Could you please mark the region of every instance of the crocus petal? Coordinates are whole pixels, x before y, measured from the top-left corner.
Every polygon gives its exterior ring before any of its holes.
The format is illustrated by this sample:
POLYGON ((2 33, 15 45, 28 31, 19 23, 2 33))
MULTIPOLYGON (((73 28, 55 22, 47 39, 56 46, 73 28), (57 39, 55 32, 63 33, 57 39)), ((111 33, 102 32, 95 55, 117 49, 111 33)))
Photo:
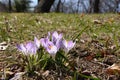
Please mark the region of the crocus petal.
POLYGON ((31 42, 27 42, 25 45, 25 46, 28 51, 33 47, 33 43, 31 42))
POLYGON ((64 40, 61 42, 63 43, 63 47, 66 48, 67 48, 68 44, 68 41, 64 40))
POLYGON ((24 45, 25 44, 19 44, 21 45, 17 45, 18 50, 24 52, 25 54, 27 50, 26 49, 24 45))
POLYGON ((68 43, 68 48, 71 49, 74 47, 75 43, 76 42, 70 41, 68 43))
POLYGON ((52 38, 52 42, 55 44, 58 37, 58 33, 55 31, 54 33, 53 31, 52 38))
POLYGON ((29 51, 30 55, 31 53, 32 55, 37 53, 37 48, 34 44, 29 51))
POLYGON ((59 36, 59 39, 62 39, 63 35, 64 34, 59 34, 58 38, 59 36))
POLYGON ((50 37, 51 33, 49 31, 48 34, 47 38, 50 39, 50 37))
POLYGON ((55 30, 52 35, 52 36, 57 37, 58 37, 58 34, 55 30))
POLYGON ((57 49, 60 50, 58 49, 62 48, 62 39, 58 40, 57 39, 55 46, 56 44, 57 49))
POLYGON ((34 36, 34 41, 37 47, 39 48, 40 46, 40 40, 39 40, 35 37, 34 36))

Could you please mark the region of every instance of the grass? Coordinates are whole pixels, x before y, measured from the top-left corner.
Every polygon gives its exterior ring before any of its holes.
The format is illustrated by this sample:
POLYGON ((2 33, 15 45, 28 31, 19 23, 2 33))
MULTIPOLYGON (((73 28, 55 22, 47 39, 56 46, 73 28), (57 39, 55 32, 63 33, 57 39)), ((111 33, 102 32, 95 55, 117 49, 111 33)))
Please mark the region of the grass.
MULTIPOLYGON (((118 14, 110 14, 112 13, 104 14, 72 14, 54 13, 35 14, 33 13, 0 13, 0 42, 6 41, 11 45, 4 51, 0 51, 0 63, 5 65, 6 67, 4 68, 8 68, 8 63, 4 60, 12 57, 12 59, 11 61, 17 60, 16 55, 18 55, 15 46, 17 44, 25 41, 32 40, 34 36, 37 36, 39 38, 44 37, 47 33, 48 32, 57 31, 63 33, 65 38, 70 39, 77 39, 77 45, 81 45, 80 42, 83 38, 83 40, 88 42, 84 43, 87 47, 84 48, 87 48, 88 50, 95 51, 94 48, 92 50, 92 46, 88 47, 89 43, 91 40, 99 41, 97 42, 102 43, 105 49, 114 45, 118 48, 117 49, 116 54, 118 54, 120 45, 120 40, 119 42, 120 34, 120 15, 118 14), (1 63, 4 62, 6 63, 1 63), (91 47, 91 50, 90 48, 91 47)), ((0 68, 2 71, 1 65, 0 68)), ((97 55, 99 55, 98 53, 97 55)), ((120 57, 119 55, 118 57, 120 57)), ((18 61, 19 63, 19 60, 18 61)))
MULTIPOLYGON (((9 37, 11 37, 11 39, 15 39, 14 38, 19 41, 34 38, 32 37, 36 35, 40 37, 41 37, 46 33, 49 31, 54 31, 56 30, 65 33, 67 38, 71 38, 71 36, 75 36, 75 34, 76 34, 84 28, 88 26, 90 29, 86 32, 91 35, 94 34, 98 34, 98 35, 102 33, 108 33, 106 34, 113 33, 120 33, 119 30, 119 15, 115 14, 99 14, 101 15, 93 14, 94 15, 90 14, 91 15, 85 14, 58 14, 54 13, 48 14, 36 14, 18 13, 13 13, 9 14, 5 13, 1 13, 0 19, 1 21, 0 27, 1 25, 1 31, 4 27, 4 30, 8 25, 8 27, 11 31, 12 32, 8 32, 8 34, 10 33, 9 37), (97 19, 100 20, 103 24, 104 25, 98 24, 94 24, 93 21, 97 19), (8 23, 7 24, 4 22, 8 21, 8 23), (82 15, 84 16, 81 16, 82 15), (69 35, 70 34, 72 35, 69 35)), ((6 35, 7 36, 7 32, 6 35)))

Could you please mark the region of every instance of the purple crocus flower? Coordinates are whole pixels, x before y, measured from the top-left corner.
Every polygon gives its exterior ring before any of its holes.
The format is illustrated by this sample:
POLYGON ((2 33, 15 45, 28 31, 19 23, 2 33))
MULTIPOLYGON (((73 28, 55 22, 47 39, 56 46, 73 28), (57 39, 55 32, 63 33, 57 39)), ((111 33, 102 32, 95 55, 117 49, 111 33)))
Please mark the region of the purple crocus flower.
POLYGON ((57 48, 53 43, 54 42, 49 41, 47 44, 47 45, 46 49, 49 54, 51 55, 55 55, 57 53, 58 49, 57 48))
POLYGON ((19 45, 17 45, 18 50, 22 52, 26 55, 32 55, 37 53, 38 48, 35 43, 31 41, 32 42, 27 42, 23 44, 23 43, 19 45))
POLYGON ((55 30, 55 32, 53 32, 52 37, 52 41, 55 45, 56 43, 56 42, 60 41, 62 39, 63 35, 62 34, 58 34, 55 30))
POLYGON ((47 38, 41 38, 40 41, 42 46, 46 49, 49 54, 54 55, 55 55, 58 49, 57 48, 53 43, 54 42, 52 42, 47 38))
POLYGON ((63 40, 62 42, 62 46, 65 52, 68 53, 70 49, 71 50, 75 45, 75 42, 71 41, 63 40))
POLYGON ((52 33, 52 42, 56 45, 58 50, 61 48, 62 41, 63 35, 62 34, 58 34, 56 31, 52 33))
POLYGON ((25 46, 27 50, 28 53, 32 54, 36 54, 38 49, 37 45, 33 42, 28 42, 25 46))
POLYGON ((42 46, 42 47, 46 48, 49 41, 49 39, 47 38, 42 38, 41 37, 40 42, 42 46))

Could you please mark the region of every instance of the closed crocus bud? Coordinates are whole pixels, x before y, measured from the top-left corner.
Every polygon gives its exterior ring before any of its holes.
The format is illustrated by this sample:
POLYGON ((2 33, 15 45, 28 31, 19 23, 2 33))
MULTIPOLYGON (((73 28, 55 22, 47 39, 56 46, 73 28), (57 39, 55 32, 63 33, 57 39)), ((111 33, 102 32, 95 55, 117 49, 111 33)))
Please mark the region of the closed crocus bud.
POLYGON ((71 50, 75 45, 75 42, 71 41, 63 40, 62 42, 62 46, 65 52, 68 53, 70 49, 71 50))

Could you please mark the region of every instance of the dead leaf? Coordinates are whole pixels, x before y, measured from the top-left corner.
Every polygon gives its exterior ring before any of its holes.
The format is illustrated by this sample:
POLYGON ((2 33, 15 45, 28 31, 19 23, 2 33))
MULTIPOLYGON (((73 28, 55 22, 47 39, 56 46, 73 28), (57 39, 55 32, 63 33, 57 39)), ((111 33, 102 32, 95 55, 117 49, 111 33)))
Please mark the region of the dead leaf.
POLYGON ((14 73, 10 71, 5 71, 6 74, 13 75, 14 73))
POLYGON ((94 59, 95 55, 96 54, 91 54, 87 56, 84 58, 88 61, 90 61, 94 59))
POLYGON ((45 76, 48 76, 50 72, 48 69, 47 71, 46 71, 41 75, 45 76))
POLYGON ((101 24, 103 23, 99 20, 93 20, 93 23, 97 24, 101 24))
POLYGON ((106 69, 106 72, 111 75, 119 74, 120 76, 120 64, 118 63, 119 64, 115 63, 114 64, 106 69))
POLYGON ((84 17, 86 15, 83 13, 81 13, 80 17, 84 17))
POLYGON ((81 43, 85 43, 85 40, 81 39, 80 40, 81 43))

